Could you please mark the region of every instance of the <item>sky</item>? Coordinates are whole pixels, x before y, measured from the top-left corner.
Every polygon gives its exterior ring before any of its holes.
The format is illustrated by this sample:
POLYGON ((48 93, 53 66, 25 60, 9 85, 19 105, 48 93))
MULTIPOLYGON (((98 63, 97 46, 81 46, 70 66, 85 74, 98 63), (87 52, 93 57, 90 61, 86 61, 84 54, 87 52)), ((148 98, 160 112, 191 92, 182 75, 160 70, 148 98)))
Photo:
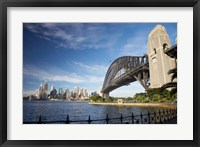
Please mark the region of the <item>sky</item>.
MULTIPOLYGON (((99 91, 102 87, 105 75, 109 67, 114 60, 122 56, 141 56, 147 53, 148 33, 158 24, 164 25, 169 35, 172 45, 175 44, 175 40, 177 35, 177 23, 24 23, 23 26, 23 95, 35 94, 41 83, 48 82, 48 90, 53 85, 58 90, 59 86, 65 89, 74 90, 74 87, 85 88, 90 92, 99 91)), ((127 86, 123 86, 111 92, 110 95, 116 97, 133 97, 135 93, 144 92, 144 88, 136 81, 127 86)))

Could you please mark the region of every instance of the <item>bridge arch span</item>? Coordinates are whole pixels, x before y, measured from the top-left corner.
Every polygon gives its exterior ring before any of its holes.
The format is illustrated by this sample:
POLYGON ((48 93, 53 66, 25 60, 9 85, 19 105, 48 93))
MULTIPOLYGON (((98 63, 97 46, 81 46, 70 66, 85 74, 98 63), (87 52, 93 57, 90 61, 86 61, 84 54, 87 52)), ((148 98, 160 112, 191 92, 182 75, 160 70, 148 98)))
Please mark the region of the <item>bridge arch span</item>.
POLYGON ((114 61, 112 63, 108 69, 105 77, 102 89, 103 97, 108 97, 110 92, 115 89, 124 85, 126 85, 137 80, 141 83, 144 88, 147 89, 147 83, 149 78, 148 59, 147 55, 143 55, 145 56, 123 56, 118 58, 114 61))

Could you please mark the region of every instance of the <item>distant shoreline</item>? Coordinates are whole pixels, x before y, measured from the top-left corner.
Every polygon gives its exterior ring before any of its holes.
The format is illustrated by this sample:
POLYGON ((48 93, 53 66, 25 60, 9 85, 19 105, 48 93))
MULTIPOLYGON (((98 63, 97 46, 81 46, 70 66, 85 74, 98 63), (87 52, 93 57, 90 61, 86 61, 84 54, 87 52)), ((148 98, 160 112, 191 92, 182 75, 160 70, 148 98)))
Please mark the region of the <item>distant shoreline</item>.
POLYGON ((159 103, 96 103, 92 102, 94 103, 89 103, 87 104, 98 105, 106 105, 121 106, 133 106, 148 107, 162 107, 166 108, 175 109, 177 106, 174 104, 159 103))

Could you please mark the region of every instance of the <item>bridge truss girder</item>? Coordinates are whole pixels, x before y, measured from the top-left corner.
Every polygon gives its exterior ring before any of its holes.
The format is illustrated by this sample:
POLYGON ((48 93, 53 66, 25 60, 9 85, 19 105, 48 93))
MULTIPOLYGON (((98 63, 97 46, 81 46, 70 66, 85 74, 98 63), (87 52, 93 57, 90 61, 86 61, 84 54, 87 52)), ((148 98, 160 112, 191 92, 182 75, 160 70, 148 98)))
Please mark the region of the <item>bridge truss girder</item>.
POLYGON ((108 94, 113 90, 121 86, 126 85, 137 80, 139 81, 142 86, 146 89, 148 88, 149 74, 149 70, 148 59, 146 55, 144 56, 124 56, 117 59, 111 64, 107 72, 105 77, 103 86, 102 91, 102 93, 104 93, 108 94))

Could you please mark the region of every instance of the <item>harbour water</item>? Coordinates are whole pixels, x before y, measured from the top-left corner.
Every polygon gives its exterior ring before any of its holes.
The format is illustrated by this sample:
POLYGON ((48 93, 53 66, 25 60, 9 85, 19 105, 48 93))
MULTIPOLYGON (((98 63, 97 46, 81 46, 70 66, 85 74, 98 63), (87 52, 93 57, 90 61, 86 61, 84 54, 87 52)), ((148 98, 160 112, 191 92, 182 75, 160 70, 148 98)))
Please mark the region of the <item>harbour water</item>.
MULTIPOLYGON (((122 106, 100 105, 93 105, 89 104, 86 102, 82 102, 54 101, 23 101, 23 121, 26 122, 31 122, 38 121, 40 116, 41 116, 42 121, 66 121, 67 115, 68 115, 70 120, 88 120, 89 115, 91 119, 105 119, 107 115, 111 118, 119 118, 121 115, 126 116, 131 116, 132 112, 134 115, 147 114, 149 110, 151 113, 155 111, 157 112, 160 110, 166 109, 167 108, 156 107, 152 107, 130 106, 122 106)), ((120 123, 120 120, 116 120, 109 122, 116 124, 120 123)), ((100 124, 106 123, 102 121, 93 122, 93 123, 100 124)), ((131 120, 127 120, 125 121, 129 121, 131 120)))

